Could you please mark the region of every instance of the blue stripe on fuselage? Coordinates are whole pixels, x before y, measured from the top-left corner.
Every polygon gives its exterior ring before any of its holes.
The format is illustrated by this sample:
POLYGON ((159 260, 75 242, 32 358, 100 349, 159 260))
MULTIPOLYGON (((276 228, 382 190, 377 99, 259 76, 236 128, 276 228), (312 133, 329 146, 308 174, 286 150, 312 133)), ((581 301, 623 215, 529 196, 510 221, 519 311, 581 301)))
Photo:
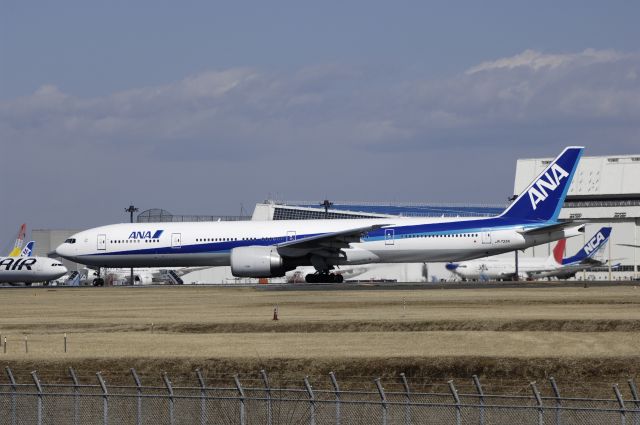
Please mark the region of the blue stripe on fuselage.
MULTIPOLYGON (((362 242, 385 240, 385 229, 393 229, 396 240, 404 235, 424 235, 429 236, 492 231, 509 229, 538 227, 542 225, 549 225, 555 223, 527 222, 521 222, 501 217, 493 217, 474 220, 469 220, 452 222, 430 223, 401 226, 390 226, 369 232, 362 242)), ((221 253, 228 252, 234 248, 246 246, 271 246, 288 241, 286 235, 273 238, 265 239, 253 239, 232 241, 206 242, 189 245, 183 245, 179 248, 169 247, 147 248, 90 254, 93 256, 97 255, 102 256, 136 254, 181 254, 204 253, 221 253)), ((310 237, 322 235, 321 233, 297 235, 296 239, 300 240, 310 237)), ((325 232, 329 234, 333 232, 325 232)))

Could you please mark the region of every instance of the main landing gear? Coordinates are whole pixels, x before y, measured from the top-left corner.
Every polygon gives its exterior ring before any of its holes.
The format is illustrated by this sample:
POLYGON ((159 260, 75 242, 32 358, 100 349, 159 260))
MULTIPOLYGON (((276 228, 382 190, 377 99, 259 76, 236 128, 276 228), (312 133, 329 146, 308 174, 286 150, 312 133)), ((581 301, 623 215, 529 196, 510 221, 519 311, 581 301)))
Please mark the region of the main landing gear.
POLYGON ((344 279, 341 274, 325 273, 315 273, 313 274, 307 274, 305 277, 305 281, 308 283, 342 283, 344 279))

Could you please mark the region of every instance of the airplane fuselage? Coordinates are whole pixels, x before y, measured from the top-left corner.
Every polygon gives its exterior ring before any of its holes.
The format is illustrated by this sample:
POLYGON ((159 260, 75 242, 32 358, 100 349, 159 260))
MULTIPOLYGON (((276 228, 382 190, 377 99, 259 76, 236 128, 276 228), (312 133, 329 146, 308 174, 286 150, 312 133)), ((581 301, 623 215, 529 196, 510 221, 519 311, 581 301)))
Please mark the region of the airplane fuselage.
POLYGON ((66 267, 58 260, 45 257, 0 257, 0 283, 24 283, 43 282, 57 279, 67 273, 66 267))
MULTIPOLYGON (((57 248, 58 254, 75 262, 92 266, 113 267, 229 266, 231 252, 234 248, 253 246, 271 246, 294 240, 302 240, 307 237, 359 227, 375 225, 386 225, 381 229, 370 232, 344 250, 345 256, 333 259, 333 265, 351 265, 373 263, 425 262, 438 261, 460 261, 498 254, 579 234, 576 229, 566 229, 532 237, 520 232, 524 226, 510 226, 505 222, 503 228, 490 227, 497 219, 424 219, 394 218, 386 219, 270 221, 119 224, 104 226, 78 233, 72 237, 73 243, 66 243, 57 248)), ((312 265, 302 257, 297 265, 312 265)))

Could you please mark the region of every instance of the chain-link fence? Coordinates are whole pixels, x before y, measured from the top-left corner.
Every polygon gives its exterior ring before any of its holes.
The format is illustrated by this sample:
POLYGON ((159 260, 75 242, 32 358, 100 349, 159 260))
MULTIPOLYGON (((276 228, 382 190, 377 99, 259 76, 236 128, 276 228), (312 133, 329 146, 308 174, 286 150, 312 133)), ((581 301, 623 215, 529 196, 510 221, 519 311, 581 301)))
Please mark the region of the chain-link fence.
POLYGON ((635 381, 628 380, 630 398, 624 399, 618 386, 614 384, 611 399, 580 398, 564 398, 555 382, 551 377, 549 396, 543 396, 535 383, 529 384, 529 395, 501 395, 485 393, 479 379, 473 376, 473 393, 459 393, 453 381, 448 381, 448 391, 442 393, 413 391, 404 375, 400 374, 401 384, 393 386, 395 391, 386 391, 380 379, 374 379, 375 391, 342 390, 334 374, 330 373, 331 389, 314 389, 309 379, 305 377, 298 388, 277 388, 271 386, 266 372, 261 371, 261 386, 245 388, 237 375, 229 387, 208 386, 200 371, 196 371, 196 386, 174 386, 166 373, 162 375, 164 386, 144 386, 135 371, 131 369, 132 385, 108 386, 99 372, 94 383, 80 383, 73 369, 69 369, 70 380, 68 384, 49 385, 42 383, 35 372, 31 372, 32 382, 18 383, 10 369, 6 368, 8 383, 0 383, 0 424, 103 424, 241 424, 308 424, 312 425, 331 424, 357 425, 388 424, 481 424, 541 424, 568 425, 607 424, 640 425, 640 401, 635 381))

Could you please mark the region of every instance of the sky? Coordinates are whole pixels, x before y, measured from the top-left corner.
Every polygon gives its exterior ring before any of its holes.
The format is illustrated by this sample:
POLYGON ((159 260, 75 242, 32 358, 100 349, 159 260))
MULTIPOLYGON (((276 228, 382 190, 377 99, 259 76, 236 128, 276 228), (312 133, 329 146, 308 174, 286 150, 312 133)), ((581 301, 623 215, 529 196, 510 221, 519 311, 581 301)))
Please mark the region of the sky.
POLYGON ((640 154, 640 3, 628 1, 483 1, 331 1, 315 2, 293 1, 254 2, 82 1, 31 2, 0 0, 0 246, 10 245, 20 223, 26 222, 30 228, 84 228, 129 220, 123 209, 132 203, 142 210, 159 207, 177 214, 238 214, 265 199, 482 203, 501 204, 512 194, 516 159, 554 156, 566 145, 585 145, 585 155, 640 154))

